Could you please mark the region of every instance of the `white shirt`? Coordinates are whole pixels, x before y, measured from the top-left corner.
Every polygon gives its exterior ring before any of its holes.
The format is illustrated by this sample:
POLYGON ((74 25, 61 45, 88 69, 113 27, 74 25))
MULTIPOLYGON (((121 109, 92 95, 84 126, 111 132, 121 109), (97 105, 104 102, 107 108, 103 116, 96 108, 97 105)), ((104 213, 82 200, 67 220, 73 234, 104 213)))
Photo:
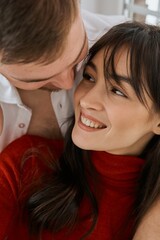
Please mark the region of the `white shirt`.
MULTIPOLYGON (((27 130, 29 126, 32 114, 32 110, 23 104, 23 103, 16 88, 10 84, 10 83, 4 76, 0 75, 0 105, 2 109, 3 115, 3 128, 2 132, 0 136, 0 151, 2 151, 9 143, 23 135, 27 133, 27 130)), ((91 13, 87 11, 83 10, 82 12, 82 16, 88 37, 89 42, 89 46, 93 45, 95 41, 109 29, 114 25, 124 21, 127 19, 123 16, 107 16, 96 14, 91 13)), ((67 127, 67 122, 65 122, 67 118, 73 115, 73 93, 76 86, 82 77, 82 70, 77 75, 73 89, 69 91, 63 90, 59 92, 51 92, 51 100, 57 119, 59 125, 62 133, 64 135, 66 131, 67 127)))

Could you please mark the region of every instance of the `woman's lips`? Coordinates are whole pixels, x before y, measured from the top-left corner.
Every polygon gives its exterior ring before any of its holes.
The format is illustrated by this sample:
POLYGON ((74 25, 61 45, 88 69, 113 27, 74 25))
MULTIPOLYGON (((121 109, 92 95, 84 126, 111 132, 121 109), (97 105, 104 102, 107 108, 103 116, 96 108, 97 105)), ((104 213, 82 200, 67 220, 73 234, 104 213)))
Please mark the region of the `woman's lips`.
POLYGON ((80 115, 80 120, 82 124, 88 127, 96 129, 103 129, 107 127, 106 125, 99 121, 93 118, 83 114, 80 115))

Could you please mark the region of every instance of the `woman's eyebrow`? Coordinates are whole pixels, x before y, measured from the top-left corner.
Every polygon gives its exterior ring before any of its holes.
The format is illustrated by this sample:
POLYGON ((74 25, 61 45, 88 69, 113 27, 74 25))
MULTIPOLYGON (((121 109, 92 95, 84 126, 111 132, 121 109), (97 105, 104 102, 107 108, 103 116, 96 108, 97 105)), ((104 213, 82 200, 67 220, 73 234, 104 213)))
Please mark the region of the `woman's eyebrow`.
POLYGON ((97 74, 97 66, 91 61, 90 61, 86 64, 86 68, 87 66, 91 67, 97 74))
MULTIPOLYGON (((125 75, 123 75, 116 73, 116 75, 112 74, 109 74, 112 79, 113 77, 113 81, 115 77, 120 81, 118 82, 125 82, 129 84, 130 85, 131 85, 130 81, 131 83, 131 78, 129 76, 125 75)), ((97 67, 92 60, 90 61, 86 64, 86 67, 91 67, 97 74, 97 67)))
MULTIPOLYGON (((122 75, 116 74, 116 78, 121 82, 125 82, 129 84, 130 84, 131 80, 131 78, 125 75, 122 75)), ((114 80, 114 74, 113 77, 111 74, 111 78, 112 76, 114 80)))

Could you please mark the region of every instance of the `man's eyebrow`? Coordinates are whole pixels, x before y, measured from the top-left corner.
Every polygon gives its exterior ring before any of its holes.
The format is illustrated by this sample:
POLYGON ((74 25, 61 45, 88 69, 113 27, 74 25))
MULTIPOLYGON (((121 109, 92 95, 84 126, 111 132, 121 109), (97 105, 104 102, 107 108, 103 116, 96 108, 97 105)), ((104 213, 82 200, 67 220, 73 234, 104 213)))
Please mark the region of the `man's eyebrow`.
MULTIPOLYGON (((61 73, 58 73, 54 75, 47 78, 39 79, 31 79, 33 80, 28 79, 24 78, 26 79, 22 79, 16 78, 12 76, 10 76, 16 80, 29 83, 39 82, 46 81, 60 74, 61 73)), ((75 60, 70 64, 66 67, 70 67, 72 65, 76 64, 85 46, 87 41, 88 41, 87 36, 85 31, 85 38, 83 42, 83 44, 80 51, 77 56, 75 60)))

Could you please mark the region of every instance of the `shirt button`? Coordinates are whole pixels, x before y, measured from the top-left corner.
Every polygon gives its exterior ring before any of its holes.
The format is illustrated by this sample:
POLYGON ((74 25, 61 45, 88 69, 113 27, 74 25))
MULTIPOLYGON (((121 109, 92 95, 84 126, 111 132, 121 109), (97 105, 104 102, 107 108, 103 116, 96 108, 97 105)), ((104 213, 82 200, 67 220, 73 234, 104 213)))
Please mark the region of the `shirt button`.
POLYGON ((25 124, 24 123, 20 123, 18 126, 20 127, 18 128, 24 128, 25 126, 25 124))
POLYGON ((60 108, 62 108, 62 104, 59 104, 60 108))

